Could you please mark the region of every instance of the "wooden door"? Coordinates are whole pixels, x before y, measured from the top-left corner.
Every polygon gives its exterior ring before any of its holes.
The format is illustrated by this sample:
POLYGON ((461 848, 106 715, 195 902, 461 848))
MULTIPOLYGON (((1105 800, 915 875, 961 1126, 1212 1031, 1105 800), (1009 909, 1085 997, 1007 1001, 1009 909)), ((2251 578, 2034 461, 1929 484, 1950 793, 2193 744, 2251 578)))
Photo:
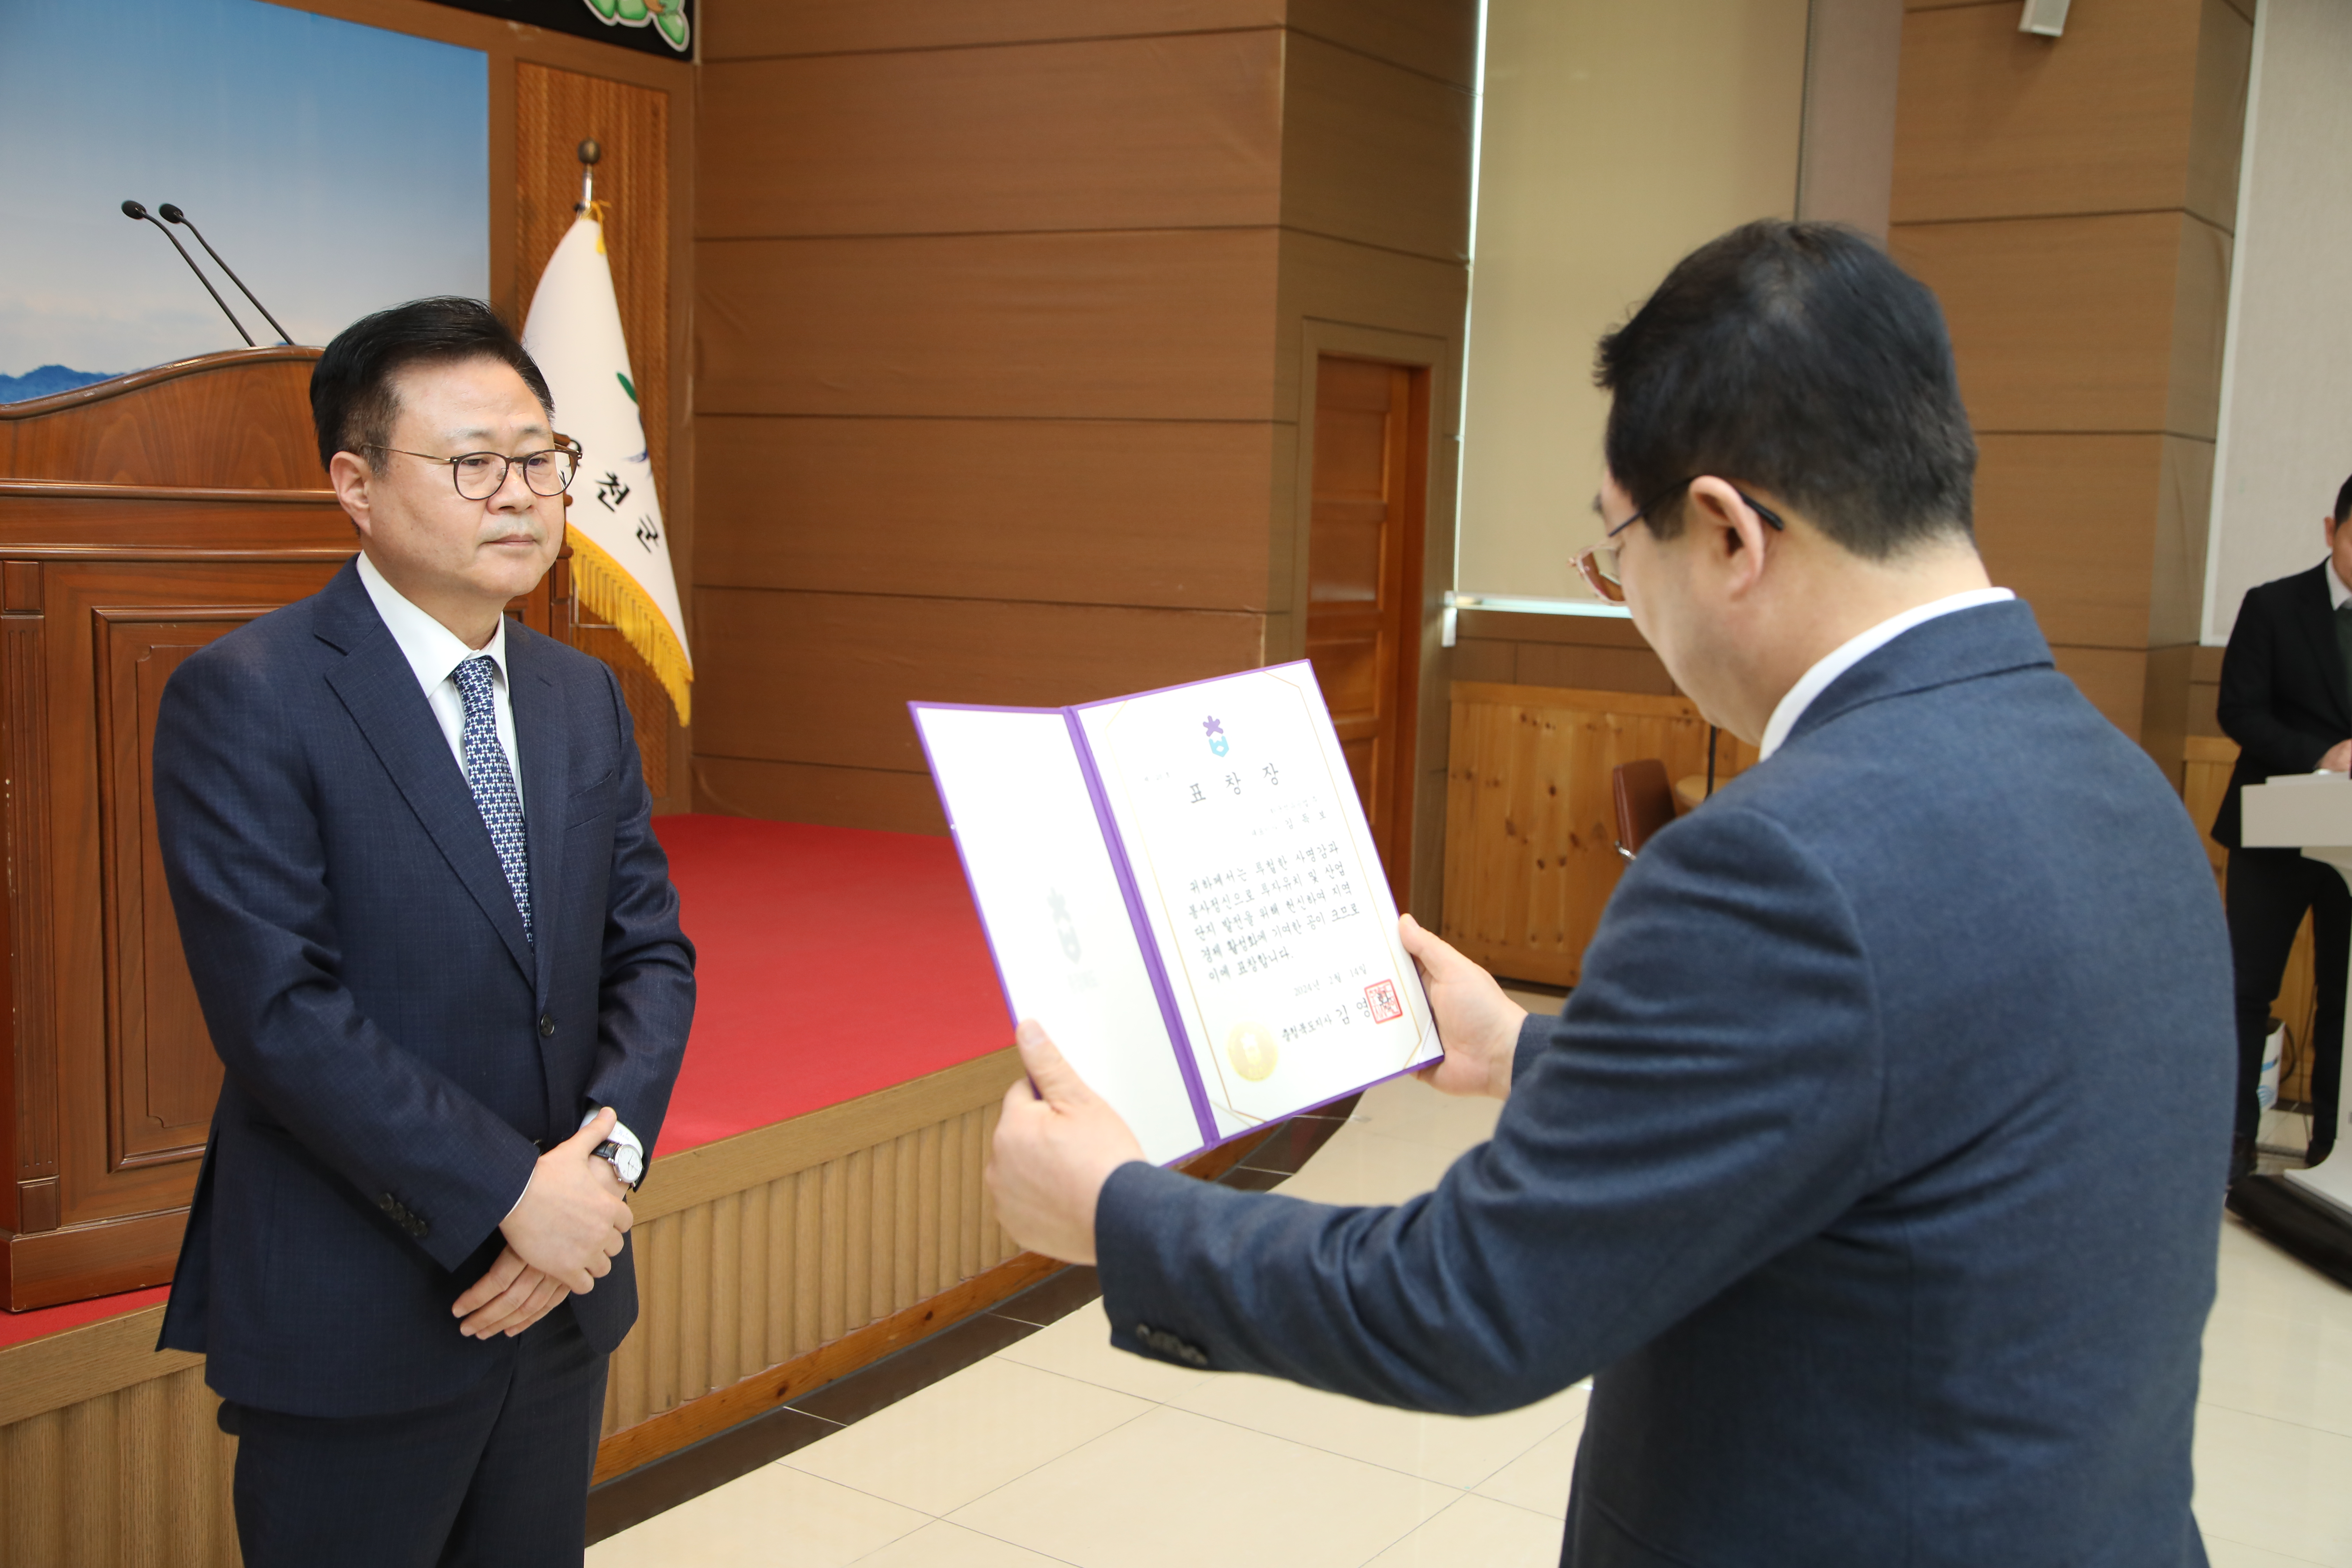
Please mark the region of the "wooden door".
POLYGON ((1419 613, 1426 486, 1427 371, 1418 368, 1326 355, 1318 360, 1315 411, 1306 642, 1400 909, 1409 902, 1415 714, 1420 659, 1419 613))

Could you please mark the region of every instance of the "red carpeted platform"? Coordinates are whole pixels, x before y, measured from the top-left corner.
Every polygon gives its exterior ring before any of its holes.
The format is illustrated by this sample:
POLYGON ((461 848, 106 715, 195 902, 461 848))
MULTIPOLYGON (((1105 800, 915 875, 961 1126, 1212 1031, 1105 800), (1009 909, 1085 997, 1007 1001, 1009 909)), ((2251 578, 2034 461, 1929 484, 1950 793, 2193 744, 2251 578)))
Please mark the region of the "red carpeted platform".
MULTIPOLYGON (((698 1006, 687 1057, 656 1153, 676 1152, 889 1088, 1010 1046, 1012 1030, 1003 996, 950 838, 683 814, 656 820, 682 902, 682 925, 698 948, 698 1006)), ((23 1313, 0 1313, 0 1347, 161 1302, 166 1292, 156 1289, 23 1313)))
POLYGON ((656 1155, 705 1143, 895 1086, 1012 1045, 1012 1021, 950 838, 683 814, 656 821, 682 902, 682 925, 698 948, 698 1007, 688 1051, 656 1155))

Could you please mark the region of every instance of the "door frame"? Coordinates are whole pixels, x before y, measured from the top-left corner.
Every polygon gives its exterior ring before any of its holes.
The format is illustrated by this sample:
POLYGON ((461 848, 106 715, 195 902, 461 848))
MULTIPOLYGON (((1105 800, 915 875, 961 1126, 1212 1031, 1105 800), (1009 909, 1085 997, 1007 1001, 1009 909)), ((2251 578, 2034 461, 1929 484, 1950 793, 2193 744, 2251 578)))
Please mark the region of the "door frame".
POLYGON ((1413 370, 1413 395, 1425 435, 1418 458, 1422 473, 1422 551, 1407 563, 1407 593, 1419 635, 1409 744, 1400 745, 1400 805, 1411 845, 1407 908, 1427 917, 1423 924, 1438 919, 1443 887, 1444 814, 1452 655, 1442 640, 1444 594, 1453 582, 1459 444, 1460 384, 1454 342, 1446 338, 1308 318, 1302 321, 1297 365, 1297 446, 1288 457, 1288 493, 1276 475, 1277 527, 1272 530, 1265 663, 1305 658, 1311 531, 1317 367, 1324 355, 1379 362, 1413 370))

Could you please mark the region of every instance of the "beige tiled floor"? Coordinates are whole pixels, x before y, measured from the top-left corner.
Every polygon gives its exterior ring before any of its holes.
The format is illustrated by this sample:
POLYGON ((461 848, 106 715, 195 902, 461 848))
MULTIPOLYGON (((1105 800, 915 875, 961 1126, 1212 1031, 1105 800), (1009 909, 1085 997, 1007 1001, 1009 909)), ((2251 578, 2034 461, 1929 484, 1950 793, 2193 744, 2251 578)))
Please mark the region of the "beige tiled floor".
MULTIPOLYGON (((1099 1306, 1088 1308, 876 1415, 591 1549, 593 1568, 1192 1568, 1205 1561, 1281 1563, 1287 1568, 1535 1568, 1554 1563, 1586 1391, 1573 1388, 1521 1411, 1475 1420, 1420 1415, 1364 1405, 1265 1379, 1194 1373, 1111 1351, 1099 1306)), ((2215 1568, 2352 1567, 2352 1295, 2230 1222, 2221 1238, 2221 1293, 2208 1332, 2197 1447, 2199 1514, 2215 1568)), ((1283 1190, 1306 1197, 1352 1202, 1391 1201, 1429 1186, 1454 1155, 1488 1134, 1496 1107, 1441 1098, 1408 1081, 1371 1090, 1350 1124, 1283 1190)))

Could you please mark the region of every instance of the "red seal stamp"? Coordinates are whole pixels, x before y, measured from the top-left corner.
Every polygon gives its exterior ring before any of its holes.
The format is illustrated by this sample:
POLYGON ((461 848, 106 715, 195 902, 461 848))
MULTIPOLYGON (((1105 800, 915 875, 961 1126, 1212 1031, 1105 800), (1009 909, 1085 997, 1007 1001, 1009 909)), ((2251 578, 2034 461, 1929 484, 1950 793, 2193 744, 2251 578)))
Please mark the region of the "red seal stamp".
POLYGON ((1392 982, 1384 980, 1365 987, 1365 995, 1372 1021, 1377 1024, 1387 1022, 1402 1016, 1403 1010, 1392 982))

